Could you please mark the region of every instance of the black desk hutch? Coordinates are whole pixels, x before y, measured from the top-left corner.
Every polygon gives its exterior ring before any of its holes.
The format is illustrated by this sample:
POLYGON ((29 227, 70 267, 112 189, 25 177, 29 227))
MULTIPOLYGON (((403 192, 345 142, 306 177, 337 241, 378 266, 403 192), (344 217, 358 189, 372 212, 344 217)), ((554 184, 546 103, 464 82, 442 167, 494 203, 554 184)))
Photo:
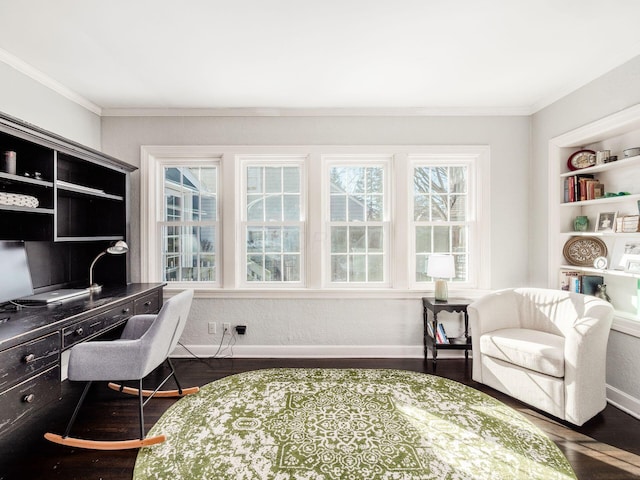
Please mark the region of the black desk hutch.
MULTIPOLYGON (((35 293, 62 288, 80 288, 89 286, 89 265, 97 255, 118 240, 127 240, 129 224, 129 177, 135 167, 109 156, 7 115, 0 113, 0 154, 15 157, 15 169, 6 167, 0 173, 0 191, 36 199, 38 205, 24 206, 11 204, 6 199, 15 195, 3 195, 0 204, 0 240, 21 240, 25 242, 30 272, 35 293)), ((93 275, 104 287, 101 292, 57 305, 16 311, 6 308, 0 313, 0 435, 9 431, 33 411, 59 395, 61 375, 61 353, 77 342, 94 338, 123 324, 132 314, 157 312, 162 303, 162 284, 130 284, 128 255, 114 255, 96 264, 93 275)))

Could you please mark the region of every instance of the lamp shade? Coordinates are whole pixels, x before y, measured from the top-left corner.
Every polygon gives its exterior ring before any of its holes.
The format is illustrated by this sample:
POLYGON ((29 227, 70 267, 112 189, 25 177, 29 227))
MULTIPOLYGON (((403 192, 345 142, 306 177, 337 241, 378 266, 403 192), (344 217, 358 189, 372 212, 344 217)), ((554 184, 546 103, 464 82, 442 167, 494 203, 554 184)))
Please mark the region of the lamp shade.
POLYGON ((128 252, 129 248, 126 242, 121 240, 116 242, 113 246, 112 246, 106 249, 107 253, 112 254, 123 254, 128 252))
POLYGON ((427 275, 433 278, 451 278, 455 276, 455 267, 454 258, 452 255, 438 254, 433 254, 428 257, 427 275))

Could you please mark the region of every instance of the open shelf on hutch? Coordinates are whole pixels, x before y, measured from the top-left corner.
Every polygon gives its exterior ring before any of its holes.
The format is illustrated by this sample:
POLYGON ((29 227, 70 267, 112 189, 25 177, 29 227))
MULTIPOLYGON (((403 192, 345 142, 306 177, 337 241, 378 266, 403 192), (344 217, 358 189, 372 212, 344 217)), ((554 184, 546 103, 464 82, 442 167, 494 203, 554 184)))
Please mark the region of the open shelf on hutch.
MULTIPOLYGON (((128 235, 128 214, 129 174, 136 168, 110 156, 4 114, 0 112, 0 154, 9 151, 16 153, 16 172, 0 171, 0 191, 11 195, 2 195, 5 204, 0 204, 0 240, 22 240, 26 242, 34 289, 39 289, 83 285, 87 283, 89 266, 96 255, 118 240, 126 240, 128 235), (26 203, 38 205, 34 207, 22 206, 26 203), (7 205, 13 201, 19 205, 7 205)), ((96 265, 96 276, 106 283, 126 284, 128 280, 128 255, 96 265)))

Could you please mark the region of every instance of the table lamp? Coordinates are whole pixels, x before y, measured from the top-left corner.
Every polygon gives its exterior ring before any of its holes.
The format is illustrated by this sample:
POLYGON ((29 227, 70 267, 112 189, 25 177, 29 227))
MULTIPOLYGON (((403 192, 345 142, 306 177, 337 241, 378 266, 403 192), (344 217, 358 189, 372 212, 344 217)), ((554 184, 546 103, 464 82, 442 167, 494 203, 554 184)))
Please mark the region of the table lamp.
POLYGON ((128 252, 129 248, 126 242, 121 240, 122 241, 117 241, 114 245, 109 247, 105 250, 97 255, 93 261, 90 266, 89 275, 89 284, 90 284, 89 288, 90 292, 99 292, 103 286, 97 284, 93 282, 93 270, 94 266, 98 259, 108 253, 115 255, 124 254, 128 252))
POLYGON ((448 301, 448 293, 447 278, 450 279, 455 276, 455 268, 454 257, 451 255, 439 254, 431 254, 428 259, 427 275, 434 279, 435 285, 434 295, 436 301, 448 301))

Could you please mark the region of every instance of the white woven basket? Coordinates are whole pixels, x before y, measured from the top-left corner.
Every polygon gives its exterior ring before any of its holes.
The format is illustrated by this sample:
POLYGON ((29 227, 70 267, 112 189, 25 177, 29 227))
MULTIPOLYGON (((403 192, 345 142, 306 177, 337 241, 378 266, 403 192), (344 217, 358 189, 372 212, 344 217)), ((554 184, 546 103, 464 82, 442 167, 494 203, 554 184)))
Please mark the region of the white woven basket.
POLYGON ((0 205, 20 206, 25 207, 34 208, 38 207, 39 203, 37 198, 29 195, 19 194, 14 193, 0 192, 0 205))

